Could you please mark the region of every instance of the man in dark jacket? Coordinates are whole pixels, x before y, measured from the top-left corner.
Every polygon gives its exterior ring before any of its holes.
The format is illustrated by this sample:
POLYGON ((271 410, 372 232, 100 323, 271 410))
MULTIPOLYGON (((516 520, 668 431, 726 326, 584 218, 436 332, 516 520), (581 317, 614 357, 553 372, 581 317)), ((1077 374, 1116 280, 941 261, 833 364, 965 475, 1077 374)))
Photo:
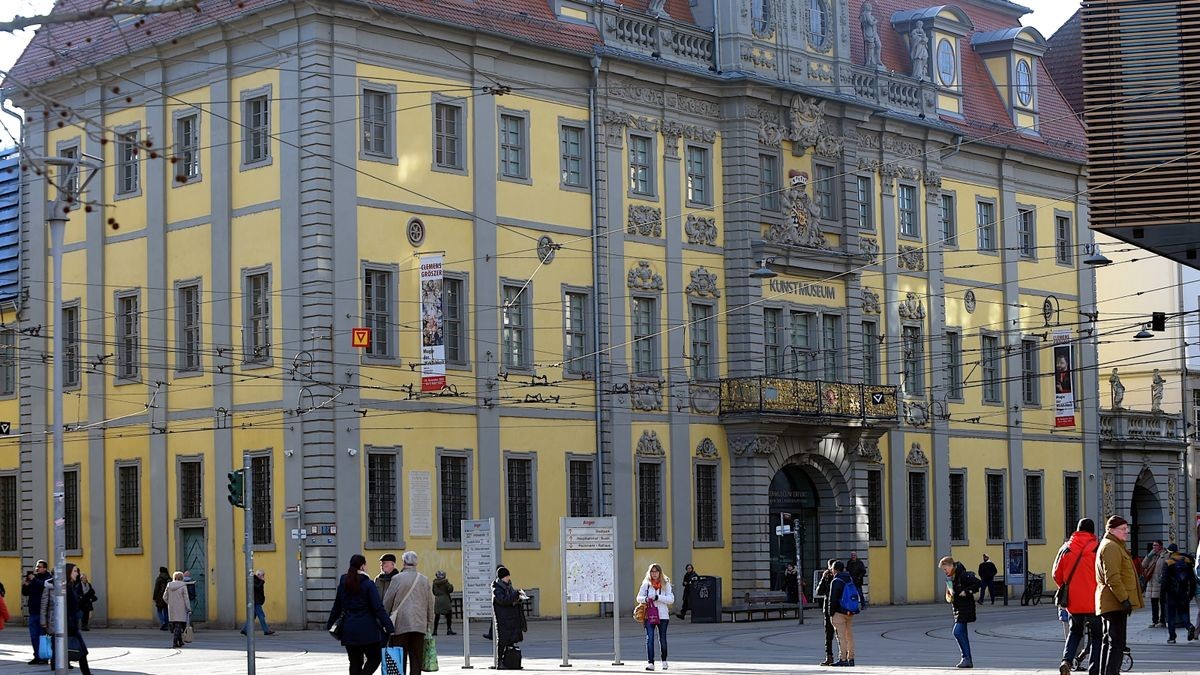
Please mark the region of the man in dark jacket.
POLYGON ((375 577, 374 582, 380 593, 381 597, 386 596, 386 592, 393 578, 401 572, 396 567, 397 560, 395 555, 391 553, 386 553, 379 558, 381 573, 375 577))
POLYGON ((167 631, 168 627, 167 604, 163 596, 166 589, 167 585, 171 580, 171 576, 167 567, 160 567, 159 572, 152 590, 152 600, 155 606, 157 615, 160 621, 160 630, 167 631))
POLYGON ((684 619, 690 608, 690 591, 692 586, 698 578, 699 575, 696 573, 692 564, 685 565, 685 573, 682 580, 683 588, 683 598, 680 610, 677 615, 679 619, 684 619))
POLYGON ((985 594, 990 594, 991 604, 995 604, 995 592, 994 581, 998 571, 996 565, 992 562, 987 554, 983 554, 982 561, 978 567, 978 574, 981 584, 981 589, 979 594, 978 603, 982 605, 985 594))
POLYGON ((513 587, 510 572, 506 567, 500 567, 497 571, 497 577, 492 583, 493 606, 497 631, 496 635, 498 646, 497 653, 502 662, 506 651, 512 646, 522 641, 526 625, 522 609, 524 592, 513 587))
MULTIPOLYGON (((827 603, 830 589, 835 573, 833 569, 836 560, 830 558, 827 562, 827 566, 818 583, 815 596, 824 599, 827 603)), ((824 613, 825 647, 826 657, 820 666, 834 666, 834 661, 832 647, 835 631, 829 615, 824 613)))
POLYGON ((40 615, 41 601, 46 581, 52 578, 46 561, 38 560, 32 577, 28 573, 22 585, 22 595, 27 597, 29 612, 28 623, 33 652, 33 658, 28 665, 47 665, 49 661, 38 658, 38 648, 41 634, 50 630, 43 631, 40 615))
POLYGON ((865 578, 867 575, 867 565, 860 559, 859 559, 856 552, 852 552, 849 559, 846 564, 846 570, 853 580, 859 592, 861 600, 865 600, 865 578))
POLYGON ((852 622, 854 613, 844 606, 842 602, 843 595, 847 584, 854 584, 852 576, 846 571, 846 567, 842 561, 834 560, 831 570, 834 575, 825 601, 824 614, 833 625, 837 638, 839 650, 839 659, 831 665, 841 667, 855 667, 855 654, 852 622))
POLYGON ((253 587, 254 617, 247 617, 246 623, 241 632, 245 635, 248 630, 252 630, 252 623, 256 617, 264 635, 274 635, 275 631, 271 630, 267 623, 263 606, 265 603, 265 571, 260 569, 256 571, 253 577, 253 587))
POLYGON ((969 642, 969 631, 968 624, 976 620, 976 603, 973 593, 979 591, 980 583, 978 577, 966 570, 964 565, 955 561, 951 556, 945 556, 939 562, 939 566, 946 575, 946 589, 945 596, 946 602, 952 605, 955 624, 953 634, 960 648, 961 658, 957 668, 974 668, 969 642))
POLYGON ((1082 518, 1077 525, 1077 529, 1059 551, 1053 567, 1053 578, 1058 587, 1067 589, 1067 600, 1066 609, 1069 614, 1069 629, 1059 670, 1061 675, 1066 675, 1071 672, 1085 629, 1089 637, 1089 675, 1099 675, 1102 635, 1100 619, 1095 613, 1095 561, 1099 543, 1095 535, 1095 524, 1091 518, 1082 518))
POLYGON ((1186 627, 1189 642, 1197 638, 1190 616, 1190 603, 1195 594, 1197 584, 1194 569, 1194 561, 1189 554, 1179 552, 1177 545, 1173 543, 1168 546, 1168 557, 1163 569, 1161 580, 1161 595, 1168 628, 1168 644, 1176 643, 1176 627, 1186 627))

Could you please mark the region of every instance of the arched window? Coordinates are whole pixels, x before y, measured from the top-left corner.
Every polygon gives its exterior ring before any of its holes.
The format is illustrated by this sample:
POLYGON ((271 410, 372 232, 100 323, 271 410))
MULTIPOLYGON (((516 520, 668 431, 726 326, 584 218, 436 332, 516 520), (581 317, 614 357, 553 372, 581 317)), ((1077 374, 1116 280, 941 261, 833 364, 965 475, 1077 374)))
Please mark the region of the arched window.
POLYGON ((809 0, 808 27, 808 40, 811 46, 820 49, 826 49, 829 38, 829 10, 826 0, 809 0))

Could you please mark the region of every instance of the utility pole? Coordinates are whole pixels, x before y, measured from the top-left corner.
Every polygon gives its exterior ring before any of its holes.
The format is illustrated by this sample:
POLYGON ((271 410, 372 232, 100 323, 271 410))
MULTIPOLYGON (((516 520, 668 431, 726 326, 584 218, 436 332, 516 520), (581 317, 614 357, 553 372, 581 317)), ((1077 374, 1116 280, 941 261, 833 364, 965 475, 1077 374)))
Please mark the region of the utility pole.
POLYGON ((252 618, 254 614, 254 598, 253 591, 254 575, 252 541, 252 472, 248 455, 243 455, 243 468, 228 473, 228 493, 227 499, 232 506, 243 509, 244 542, 244 555, 246 563, 246 620, 243 626, 247 643, 247 675, 255 675, 255 648, 252 618))

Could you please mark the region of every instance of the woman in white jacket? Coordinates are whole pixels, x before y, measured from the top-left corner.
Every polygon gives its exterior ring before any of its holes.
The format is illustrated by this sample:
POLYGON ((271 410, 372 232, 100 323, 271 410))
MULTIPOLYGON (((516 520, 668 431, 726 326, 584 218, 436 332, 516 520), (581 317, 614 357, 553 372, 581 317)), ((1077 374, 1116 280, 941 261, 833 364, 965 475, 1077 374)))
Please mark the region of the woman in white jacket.
POLYGON ((638 603, 646 603, 647 617, 645 622, 648 662, 647 671, 654 671, 654 632, 657 625, 663 671, 668 669, 667 629, 670 616, 670 605, 675 601, 670 580, 663 572, 660 564, 654 563, 649 566, 636 598, 638 603), (656 623, 653 617, 657 617, 656 623))

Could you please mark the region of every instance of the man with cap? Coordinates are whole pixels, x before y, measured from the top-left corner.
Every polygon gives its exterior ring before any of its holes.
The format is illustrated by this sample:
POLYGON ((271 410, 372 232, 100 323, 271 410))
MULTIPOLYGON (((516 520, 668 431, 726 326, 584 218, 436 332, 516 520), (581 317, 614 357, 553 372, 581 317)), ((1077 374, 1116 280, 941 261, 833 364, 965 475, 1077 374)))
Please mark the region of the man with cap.
POLYGON ((397 557, 391 553, 386 553, 379 558, 381 573, 376 577, 374 581, 379 591, 381 599, 385 595, 392 580, 400 572, 396 567, 397 557))
POLYGON ((1126 645, 1128 619, 1133 610, 1142 608, 1144 604, 1135 575, 1131 558, 1125 544, 1129 533, 1128 520, 1115 515, 1109 518, 1106 524, 1106 533, 1099 547, 1095 564, 1096 592, 1096 612, 1102 619, 1103 643, 1101 654, 1101 675, 1115 675, 1119 673, 1126 645))
POLYGON ((1089 675, 1098 675, 1101 661, 1101 620, 1096 614, 1096 557, 1099 545, 1095 533, 1095 525, 1092 519, 1084 518, 1078 521, 1076 530, 1060 549, 1053 567, 1053 578, 1058 587, 1067 595, 1065 608, 1069 614, 1069 631, 1059 669, 1060 675, 1067 675, 1071 670, 1085 630, 1089 636, 1089 675))

